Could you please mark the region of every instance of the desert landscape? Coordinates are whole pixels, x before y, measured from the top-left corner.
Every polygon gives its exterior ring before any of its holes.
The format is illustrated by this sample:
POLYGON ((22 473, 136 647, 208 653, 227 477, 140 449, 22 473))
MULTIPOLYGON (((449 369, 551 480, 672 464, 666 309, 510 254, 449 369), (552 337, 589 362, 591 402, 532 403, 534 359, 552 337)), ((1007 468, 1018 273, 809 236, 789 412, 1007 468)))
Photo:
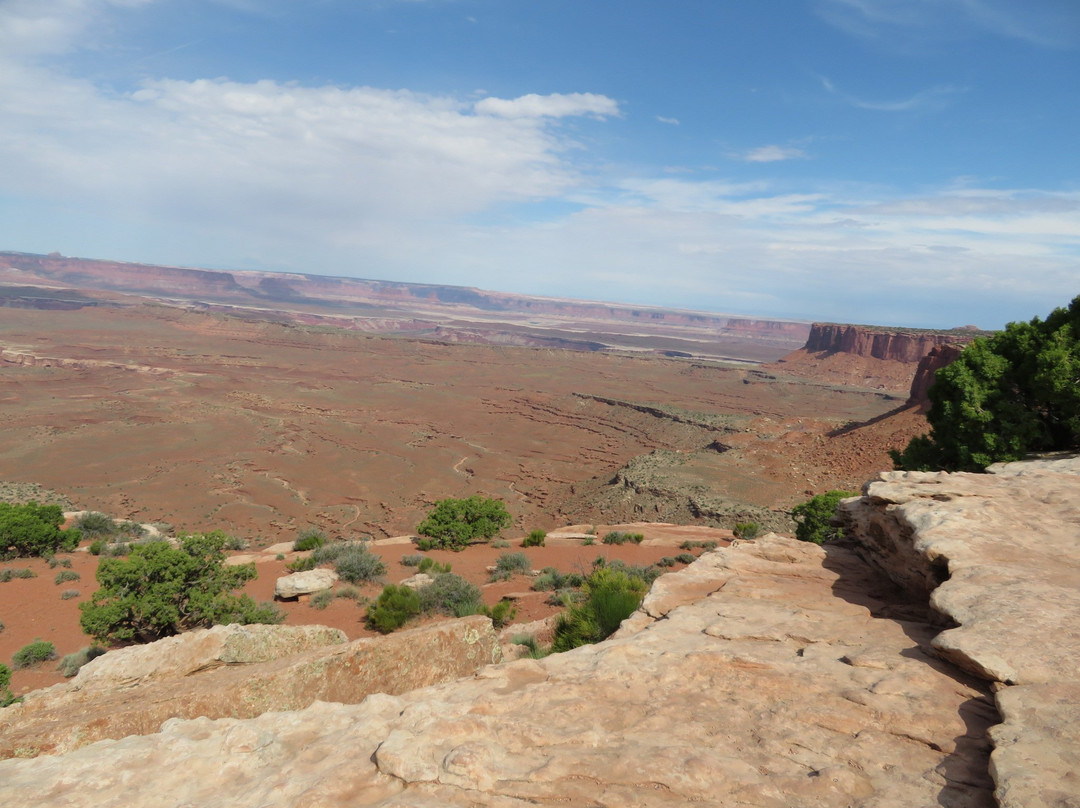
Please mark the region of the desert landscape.
MULTIPOLYGON (((842 734, 844 725, 876 728, 880 749, 819 738, 810 771, 831 779, 792 803, 799 776, 775 762, 792 755, 779 750, 717 762, 737 804, 822 804, 890 792, 896 801, 857 804, 918 804, 931 792, 946 806, 992 805, 987 731, 999 720, 988 681, 1019 682, 941 644, 942 616, 926 604, 943 580, 895 547, 913 536, 873 513, 887 494, 874 494, 849 519, 855 546, 822 550, 791 540, 793 506, 828 489, 856 490, 890 463, 888 452, 925 431, 928 382, 978 330, 906 331, 851 325, 749 321, 573 302, 501 298, 481 291, 213 272, 4 254, 0 327, 0 481, 8 501, 55 501, 71 516, 95 510, 173 535, 221 529, 234 538, 229 564, 254 563, 259 575, 243 591, 265 602, 304 554, 292 548, 301 531, 316 529, 332 540, 363 540, 387 570, 346 598, 278 598, 286 626, 258 636, 195 633, 156 653, 153 645, 110 651, 70 682, 50 664, 14 671, 11 690, 26 700, 0 715, 0 757, 79 756, 90 741, 125 738, 132 755, 169 718, 253 720, 272 707, 324 722, 319 700, 376 706, 372 692, 409 700, 468 674, 512 682, 575 681, 581 663, 601 680, 628 675, 609 655, 687 655, 720 653, 733 668, 702 686, 740 700, 779 685, 743 676, 792 664, 737 644, 779 641, 781 655, 843 645, 854 671, 892 671, 867 683, 830 668, 817 704, 864 685, 893 701, 860 701, 870 713, 804 716, 781 697, 770 720, 771 745, 808 722, 842 734), (400 635, 380 636, 363 618, 382 588, 413 577, 418 525, 437 500, 476 495, 502 500, 513 520, 496 541, 423 553, 480 588, 485 605, 511 604, 510 624, 497 633, 487 617, 425 617, 400 635), (581 575, 613 562, 655 568, 662 576, 607 650, 501 663, 508 673, 483 673, 479 665, 522 655, 521 636, 544 642, 567 602, 532 585, 543 568, 581 575), (749 603, 772 597, 791 625, 732 604, 710 613, 710 593, 737 594, 744 580, 749 603), (904 760, 900 777, 868 772, 870 755, 904 760), (528 559, 517 575, 493 576, 500 557, 512 551, 528 559), (724 650, 705 651, 690 640, 701 623, 724 650), (655 629, 681 605, 681 640, 655 629), (409 636, 438 650, 422 661, 409 657, 409 636), (637 542, 610 545, 599 540, 612 531, 641 535, 637 542), (747 522, 767 537, 746 543, 732 532, 747 522), (912 756, 903 739, 915 737, 933 753, 912 756), (808 627, 841 618, 828 640, 808 627), (533 530, 547 531, 543 546, 521 546, 533 530), (910 653, 919 661, 898 666, 891 657, 910 653)), ((604 784, 569 767, 547 787, 543 776, 503 791, 490 771, 522 765, 495 754, 477 729, 459 772, 413 790, 410 764, 384 741, 365 805, 394 798, 386 772, 422 800, 455 805, 457 784, 486 791, 485 805, 553 798, 584 805, 597 793, 624 804, 679 804, 705 796, 705 770, 670 780, 653 773, 604 784), (654 800, 629 796, 646 788, 668 795, 654 800)), ((0 583, 0 659, 41 638, 63 656, 86 646, 78 607, 93 595, 98 562, 87 539, 73 552, 5 564, 34 573, 0 583)), ((302 799, 280 804, 339 804, 321 776, 302 799)), ((671 692, 660 711, 681 722, 687 696, 671 692)), ((499 712, 507 709, 461 691, 444 697, 499 712)), ((704 674, 692 665, 667 673, 693 683, 704 674)), ((637 748, 632 758, 690 755, 637 748)), ((627 744, 619 729, 608 727, 603 744, 627 744)), ((108 783, 89 804, 110 804, 108 783)))

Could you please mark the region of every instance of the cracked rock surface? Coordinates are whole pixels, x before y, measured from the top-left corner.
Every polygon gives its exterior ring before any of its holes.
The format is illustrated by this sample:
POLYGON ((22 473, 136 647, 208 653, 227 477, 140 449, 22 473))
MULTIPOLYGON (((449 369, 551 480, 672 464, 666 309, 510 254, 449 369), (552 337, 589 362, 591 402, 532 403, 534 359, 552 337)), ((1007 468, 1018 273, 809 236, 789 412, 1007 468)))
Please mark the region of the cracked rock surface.
POLYGON ((153 735, 97 742, 68 754, 0 762, 0 804, 31 803, 38 806, 125 806, 146 793, 160 806, 520 806, 555 803, 573 806, 858 806, 882 808, 938 805, 975 808, 992 805, 986 729, 999 720, 986 683, 937 658, 929 644, 936 632, 924 603, 905 600, 894 584, 843 547, 822 548, 772 536, 707 554, 685 570, 658 579, 642 606, 610 641, 559 655, 488 666, 472 677, 391 696, 375 694, 356 706, 318 702, 305 709, 243 718, 171 720, 153 735))
POLYGON ((1080 457, 1061 458, 992 465, 990 474, 889 472, 867 485, 865 497, 844 501, 842 511, 846 532, 862 545, 862 555, 910 590, 928 593, 933 607, 956 625, 935 637, 932 644, 940 656, 992 683, 1002 723, 991 730, 994 749, 991 764, 998 804, 1012 808, 1077 808, 1080 804, 1080 457))

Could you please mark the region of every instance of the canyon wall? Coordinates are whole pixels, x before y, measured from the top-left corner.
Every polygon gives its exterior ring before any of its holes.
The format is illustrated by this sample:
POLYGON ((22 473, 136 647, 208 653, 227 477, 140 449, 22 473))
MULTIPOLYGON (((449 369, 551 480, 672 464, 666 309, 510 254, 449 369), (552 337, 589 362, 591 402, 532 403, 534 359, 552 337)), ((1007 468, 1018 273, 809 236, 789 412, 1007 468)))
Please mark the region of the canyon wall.
POLYGON ((963 330, 943 332, 908 330, 886 330, 864 326, 826 323, 813 323, 804 348, 809 353, 835 353, 840 352, 860 357, 907 363, 917 363, 935 347, 947 344, 965 343, 972 338, 971 333, 963 330))

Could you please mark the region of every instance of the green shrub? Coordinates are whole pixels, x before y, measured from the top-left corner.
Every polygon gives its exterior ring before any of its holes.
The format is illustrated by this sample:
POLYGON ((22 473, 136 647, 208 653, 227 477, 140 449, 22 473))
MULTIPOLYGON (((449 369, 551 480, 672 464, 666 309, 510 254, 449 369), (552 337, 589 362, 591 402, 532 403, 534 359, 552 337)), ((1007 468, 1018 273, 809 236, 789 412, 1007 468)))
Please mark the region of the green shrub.
POLYGON ((694 563, 698 558, 691 553, 681 553, 675 556, 675 561, 679 563, 686 564, 690 564, 694 563))
POLYGON ((77 572, 73 570, 65 570, 60 571, 55 577, 53 582, 57 585, 69 581, 76 581, 81 579, 81 575, 77 572))
POLYGON ((926 416, 931 426, 930 434, 914 438, 902 452, 890 452, 897 469, 917 470, 982 471, 993 462, 1020 460, 1029 452, 1064 450, 1074 451, 1080 448, 1080 324, 1080 295, 1073 299, 1068 308, 1056 308, 1044 321, 1037 317, 1026 323, 1009 323, 1005 330, 987 338, 978 338, 965 347, 958 360, 938 371, 928 393, 932 404, 926 416))
POLYGON ((128 556, 131 551, 131 544, 124 542, 119 542, 107 546, 107 555, 115 558, 128 556))
POLYGON ((481 593, 479 588, 458 575, 451 573, 444 573, 436 577, 432 583, 421 588, 418 592, 420 608, 424 613, 440 613, 456 617, 460 617, 477 613, 482 605, 481 593))
POLYGON ((426 557, 418 564, 418 572, 429 574, 433 576, 437 576, 451 571, 452 565, 448 563, 444 564, 439 563, 430 558, 426 557))
POLYGON ((438 548, 456 550, 462 549, 475 539, 490 539, 513 521, 501 500, 484 498, 477 495, 464 499, 446 499, 437 501, 433 509, 416 530, 420 535, 429 537, 432 541, 429 549, 438 548))
POLYGON ((37 556, 49 557, 59 551, 70 551, 76 548, 81 538, 79 529, 62 530, 63 514, 59 505, 40 505, 33 501, 22 505, 0 502, 0 559, 37 556))
POLYGON ((58 665, 58 669, 63 676, 67 678, 71 678, 77 674, 83 665, 95 658, 106 653, 106 649, 96 645, 90 645, 78 651, 63 657, 58 665))
POLYGON ((494 628, 498 629, 508 625, 515 618, 517 611, 516 607, 510 600, 502 599, 488 610, 488 615, 492 620, 494 628))
POLYGON ((28 668, 56 658, 57 654, 53 643, 41 640, 36 640, 22 648, 13 655, 12 660, 13 666, 16 670, 28 668))
POLYGON ((61 557, 53 556, 48 559, 48 565, 50 569, 54 569, 58 567, 69 569, 72 567, 72 562, 70 558, 66 557, 61 557))
POLYGON ((583 546, 591 546, 595 544, 595 539, 593 535, 588 535, 582 542, 583 546))
POLYGON ((135 539, 143 538, 147 532, 143 525, 133 521, 128 520, 117 523, 116 527, 119 534, 135 539))
POLYGON ((301 572, 315 569, 317 565, 316 559, 312 556, 308 556, 295 559, 284 566, 290 572, 301 572))
POLYGON ((660 567, 673 567, 676 563, 676 559, 672 557, 663 557, 655 564, 660 567))
POLYGON ((118 525, 112 518, 101 512, 91 511, 83 514, 76 518, 74 526, 80 530, 85 538, 94 538, 111 536, 118 533, 118 525))
POLYGON ((82 614, 80 622, 84 632, 102 642, 148 642, 195 628, 219 624, 280 623, 285 615, 273 604, 258 604, 248 596, 230 594, 257 576, 254 564, 225 566, 224 545, 227 537, 220 530, 205 534, 194 534, 180 537, 180 547, 174 547, 167 541, 153 541, 135 545, 128 559, 106 558, 101 560, 96 576, 100 587, 90 601, 78 604, 82 614))
POLYGON ((541 547, 545 546, 546 536, 546 531, 541 529, 537 529, 530 532, 528 536, 523 539, 522 544, 522 548, 535 547, 541 547))
POLYGON ((585 644, 599 642, 612 634, 624 620, 638 608, 647 588, 646 584, 640 579, 629 576, 626 572, 608 567, 601 567, 594 570, 585 583, 586 601, 572 607, 558 618, 554 630, 553 652, 562 652, 585 644))
POLYGON ((307 551, 316 549, 325 545, 327 540, 325 534, 320 530, 315 528, 311 528, 300 533, 294 544, 293 551, 307 551))
POLYGON ((505 549, 510 547, 510 542, 506 540, 502 539, 497 539, 491 542, 491 547, 497 549, 505 549))
POLYGON ((96 539, 89 544, 88 550, 92 555, 99 556, 107 549, 107 541, 100 539, 96 539))
POLYGON ((637 533, 629 533, 616 531, 612 531, 605 535, 602 540, 602 544, 622 545, 628 542, 639 544, 644 540, 643 534, 637 533))
POLYGON ((632 579, 639 580, 646 590, 663 572, 661 568, 656 565, 632 565, 617 559, 603 565, 598 566, 603 566, 612 571, 622 572, 632 579))
POLYGON ((553 567, 546 567, 541 570, 541 574, 534 579, 532 587, 533 591, 547 591, 581 587, 584 582, 584 577, 577 573, 564 574, 553 567))
POLYGON ((407 567, 417 567, 421 564, 425 557, 420 554, 408 554, 401 557, 400 564, 407 567))
POLYGON ((420 599, 417 593, 410 588, 391 584, 385 587, 374 603, 369 606, 366 621, 369 627, 384 634, 392 632, 420 613, 420 599))
POLYGON ((283 561, 286 557, 284 553, 279 553, 275 556, 275 560, 279 561, 283 561))
POLYGON ((437 544, 433 539, 423 538, 416 539, 417 548, 422 551, 426 552, 436 548, 437 544))
POLYGON ((685 550, 702 549, 706 551, 710 551, 716 549, 718 546, 718 542, 709 540, 710 541, 685 541, 681 544, 679 549, 685 550))
POLYGON ((816 496, 792 509, 792 516, 796 523, 796 539, 821 544, 841 537, 841 529, 830 524, 832 518, 835 514, 840 500, 848 497, 857 496, 856 492, 834 490, 816 496))
POLYGON ((18 569, 12 568, 5 568, 0 573, 0 583, 5 583, 15 579, 29 579, 37 577, 36 573, 32 570, 28 568, 22 568, 18 569))
POLYGON ((336 597, 334 591, 328 589, 319 591, 312 596, 309 601, 309 605, 316 610, 325 610, 336 597))
POLYGON ((353 543, 352 547, 338 556, 334 562, 334 568, 340 578, 345 581, 354 584, 375 581, 386 574, 386 566, 380 557, 368 551, 366 546, 362 543, 353 543))
POLYGON ((514 553, 502 553, 498 558, 495 565, 496 569, 492 575, 492 580, 507 580, 516 574, 527 574, 531 569, 531 563, 527 555, 520 552, 514 553))
POLYGON ((75 589, 66 589, 61 592, 61 600, 69 600, 80 596, 80 591, 75 589))
POLYGON ((761 531, 761 526, 755 522, 737 522, 733 529, 733 533, 736 538, 746 540, 751 540, 757 537, 761 531))
POLYGON ((11 704, 21 700, 16 698, 10 689, 11 673, 10 669, 4 664, 0 664, 0 708, 9 706, 11 704))

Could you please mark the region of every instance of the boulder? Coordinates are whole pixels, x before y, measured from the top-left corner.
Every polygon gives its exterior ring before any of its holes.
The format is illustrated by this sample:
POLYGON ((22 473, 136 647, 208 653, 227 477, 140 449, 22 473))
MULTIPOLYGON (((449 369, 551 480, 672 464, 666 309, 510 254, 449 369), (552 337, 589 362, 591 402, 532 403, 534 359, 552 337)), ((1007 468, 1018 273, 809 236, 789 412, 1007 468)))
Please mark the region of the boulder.
POLYGON ((304 595, 311 594, 333 588, 339 577, 333 570, 322 568, 294 573, 277 579, 275 586, 274 596, 278 599, 292 599, 304 595))
POLYGON ((415 590, 417 590, 427 586, 434 582, 434 578, 426 573, 418 573, 403 580, 400 585, 415 590))

